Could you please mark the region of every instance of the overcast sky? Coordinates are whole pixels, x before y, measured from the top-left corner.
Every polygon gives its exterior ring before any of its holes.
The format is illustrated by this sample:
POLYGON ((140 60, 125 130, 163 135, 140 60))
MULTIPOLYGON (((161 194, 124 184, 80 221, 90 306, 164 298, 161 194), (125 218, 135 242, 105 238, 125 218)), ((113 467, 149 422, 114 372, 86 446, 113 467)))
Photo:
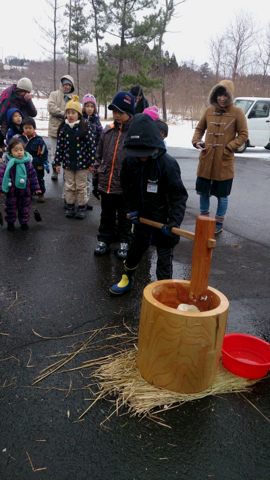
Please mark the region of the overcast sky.
MULTIPOLYGON (((170 54, 175 53, 178 63, 182 61, 194 61, 198 66, 206 62, 210 63, 209 51, 206 44, 210 37, 221 33, 235 13, 241 8, 254 14, 258 21, 258 25, 262 28, 270 21, 269 12, 269 5, 267 0, 228 0, 221 2, 214 0, 188 0, 177 7, 179 17, 173 20, 169 28, 172 33, 167 33, 165 39, 165 49, 169 50, 170 54)), ((50 10, 45 0, 12 0, 9 4, 8 0, 2 0, 1 5, 0 53, 2 59, 10 55, 37 60, 46 58, 40 46, 44 41, 40 36, 40 31, 34 21, 35 17, 42 25, 46 26, 47 18, 45 12, 50 10)), ((95 54, 94 43, 88 45, 91 52, 95 54)), ((65 4, 67 0, 59 0, 59 4, 65 4)), ((115 37, 112 37, 112 42, 115 42, 115 37)))

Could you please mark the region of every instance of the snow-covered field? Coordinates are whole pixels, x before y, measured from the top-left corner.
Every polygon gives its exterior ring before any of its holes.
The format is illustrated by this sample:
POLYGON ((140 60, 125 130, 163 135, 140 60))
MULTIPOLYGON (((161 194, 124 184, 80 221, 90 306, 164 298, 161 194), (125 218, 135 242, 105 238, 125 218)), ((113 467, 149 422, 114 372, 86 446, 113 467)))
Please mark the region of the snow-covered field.
MULTIPOLYGON (((166 142, 168 147, 176 147, 194 149, 191 142, 194 131, 191 121, 183 121, 180 116, 177 120, 174 115, 173 122, 168 121, 169 133, 166 142)), ((34 98, 33 100, 38 112, 37 118, 35 118, 37 126, 37 133, 42 136, 48 136, 48 122, 47 99, 39 98, 34 98)), ((245 154, 235 154, 240 157, 248 153, 249 156, 270 160, 270 152, 261 147, 257 147, 255 152, 250 147, 245 154)), ((101 108, 101 123, 104 126, 112 121, 112 116, 105 121, 102 118, 104 118, 104 112, 101 108)), ((161 110, 160 115, 162 119, 161 110)))

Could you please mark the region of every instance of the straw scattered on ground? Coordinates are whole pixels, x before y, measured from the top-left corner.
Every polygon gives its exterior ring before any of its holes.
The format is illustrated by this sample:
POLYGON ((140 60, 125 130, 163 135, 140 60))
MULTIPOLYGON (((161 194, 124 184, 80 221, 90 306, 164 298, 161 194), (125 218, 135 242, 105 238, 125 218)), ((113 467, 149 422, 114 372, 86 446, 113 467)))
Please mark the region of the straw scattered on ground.
POLYGON ((160 388, 153 386, 143 379, 137 367, 137 350, 134 348, 121 353, 113 359, 109 356, 103 360, 103 365, 92 372, 91 378, 95 379, 99 388, 99 392, 94 400, 80 417, 81 419, 99 398, 108 398, 113 394, 116 398, 115 409, 109 416, 119 412, 122 407, 127 408, 127 412, 132 416, 151 416, 153 419, 166 410, 178 407, 186 402, 201 399, 207 396, 214 395, 219 395, 228 393, 245 392, 247 388, 256 383, 257 380, 249 380, 234 375, 224 368, 221 362, 219 365, 215 380, 212 386, 202 392, 191 394, 183 394, 160 388))
MULTIPOLYGON (((132 416, 147 417, 163 425, 167 426, 158 415, 167 410, 178 407, 186 402, 201 399, 207 396, 222 395, 222 394, 244 392, 258 381, 245 379, 234 375, 224 368, 220 361, 215 380, 212 386, 201 392, 193 394, 182 394, 153 386, 143 379, 137 367, 137 337, 131 332, 122 334, 116 333, 107 333, 105 338, 97 339, 98 335, 105 332, 106 328, 93 331, 88 339, 80 344, 71 354, 61 355, 61 359, 43 370, 33 383, 35 385, 54 373, 64 373, 76 370, 87 370, 87 379, 91 379, 91 385, 86 386, 91 394, 91 398, 84 399, 91 402, 78 420, 81 420, 84 416, 95 404, 99 399, 113 400, 114 404, 113 410, 105 420, 103 424, 114 414, 127 413, 132 416), (85 353, 95 350, 104 351, 109 348, 114 349, 113 353, 83 362, 79 366, 63 370, 78 354, 85 353)), ((72 388, 69 384, 69 393, 72 388)))

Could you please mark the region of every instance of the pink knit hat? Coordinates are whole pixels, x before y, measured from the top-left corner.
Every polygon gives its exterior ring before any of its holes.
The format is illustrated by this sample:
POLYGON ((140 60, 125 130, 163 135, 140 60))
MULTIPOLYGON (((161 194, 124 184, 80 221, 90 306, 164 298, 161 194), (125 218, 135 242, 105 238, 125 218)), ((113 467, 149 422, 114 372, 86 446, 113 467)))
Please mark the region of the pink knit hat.
POLYGON ((153 106, 149 107, 145 108, 142 113, 145 114, 149 115, 153 120, 157 120, 159 119, 158 108, 157 106, 153 106))
POLYGON ((89 102, 94 103, 92 104, 96 105, 96 100, 94 96, 95 95, 93 95, 89 93, 88 93, 83 97, 82 104, 83 105, 89 102))

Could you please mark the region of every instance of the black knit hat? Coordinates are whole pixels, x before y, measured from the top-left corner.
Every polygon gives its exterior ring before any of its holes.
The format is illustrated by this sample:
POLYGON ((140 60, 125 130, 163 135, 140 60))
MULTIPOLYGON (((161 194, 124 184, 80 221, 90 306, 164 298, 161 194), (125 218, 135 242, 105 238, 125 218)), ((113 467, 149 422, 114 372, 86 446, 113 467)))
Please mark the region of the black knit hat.
POLYGON ((128 115, 132 115, 134 114, 135 102, 134 96, 130 92, 122 91, 117 93, 114 97, 112 102, 108 107, 109 110, 113 110, 113 108, 115 108, 121 112, 123 113, 127 113, 128 115))

